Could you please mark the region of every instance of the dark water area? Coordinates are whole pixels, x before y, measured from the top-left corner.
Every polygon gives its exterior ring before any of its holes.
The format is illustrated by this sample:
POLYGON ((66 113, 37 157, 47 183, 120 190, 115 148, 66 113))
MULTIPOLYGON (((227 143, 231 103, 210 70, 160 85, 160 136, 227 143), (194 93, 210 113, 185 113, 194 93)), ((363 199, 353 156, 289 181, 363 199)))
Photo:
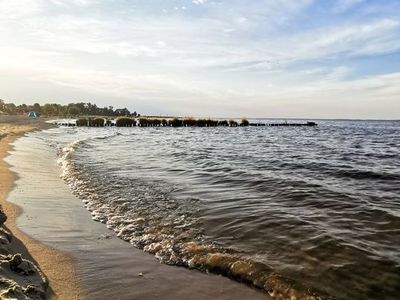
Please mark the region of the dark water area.
POLYGON ((31 132, 13 143, 13 149, 6 159, 17 176, 14 188, 8 196, 8 200, 22 208, 22 214, 18 217, 17 226, 35 240, 61 252, 73 261, 80 290, 85 299, 152 300, 156 299, 165 300, 202 300, 206 299, 235 300, 249 299, 256 300, 270 299, 260 291, 224 277, 159 263, 153 255, 144 252, 119 238, 103 224, 92 220, 90 212, 85 209, 83 203, 72 194, 69 187, 60 176, 60 168, 57 162, 57 151, 42 138, 49 134, 45 132, 31 132))
POLYGON ((219 273, 261 288, 277 299, 314 299, 318 296, 325 299, 400 299, 400 121, 320 121, 317 128, 275 127, 226 128, 58 128, 44 132, 44 139, 59 150, 63 178, 91 212, 93 219, 104 223, 122 239, 147 252, 152 253, 162 262, 219 273))

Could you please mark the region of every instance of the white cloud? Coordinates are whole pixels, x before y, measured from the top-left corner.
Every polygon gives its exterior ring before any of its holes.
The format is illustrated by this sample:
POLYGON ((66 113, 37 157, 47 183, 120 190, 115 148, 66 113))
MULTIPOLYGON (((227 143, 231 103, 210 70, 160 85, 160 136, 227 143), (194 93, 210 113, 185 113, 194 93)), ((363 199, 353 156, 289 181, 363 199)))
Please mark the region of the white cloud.
POLYGON ((62 7, 75 6, 88 6, 100 3, 100 1, 98 0, 49 0, 54 4, 62 7))
POLYGON ((288 40, 296 45, 301 45, 298 49, 298 53, 305 57, 314 58, 340 54, 354 55, 367 54, 381 54, 400 49, 400 35, 397 34, 400 28, 400 21, 389 19, 384 19, 376 21, 358 24, 348 24, 344 26, 334 26, 330 28, 323 28, 300 35, 288 40))
POLYGON ((366 1, 364 0, 337 0, 337 3, 334 9, 335 12, 340 13, 350 9, 366 1))
MULTIPOLYGON (((42 0, 0 0, 0 10, 7 12, 7 18, 0 19, 0 76, 10 72, 21 72, 29 81, 43 82, 56 88, 79 90, 100 97, 114 97, 125 102, 134 97, 159 104, 164 103, 176 112, 184 113, 181 109, 200 111, 217 105, 221 114, 228 105, 231 114, 238 111, 268 112, 278 108, 284 111, 286 103, 292 103, 291 107, 301 109, 300 102, 311 107, 339 99, 367 99, 374 109, 379 97, 384 97, 387 103, 394 102, 398 73, 357 79, 357 71, 339 62, 328 66, 323 65, 323 61, 379 55, 400 50, 400 19, 393 16, 348 20, 338 23, 324 23, 319 26, 303 27, 297 24, 296 16, 304 16, 312 1, 256 1, 252 2, 232 1, 228 5, 224 2, 209 1, 207 7, 200 7, 206 0, 194 0, 192 5, 174 11, 175 3, 170 3, 162 12, 160 7, 143 9, 135 6, 135 11, 118 9, 109 1, 87 0, 51 0, 52 5, 42 0), (299 70, 298 64, 313 65, 299 70), (315 67, 317 62, 321 63, 321 67, 315 67), (198 106, 199 101, 205 105, 198 106)), ((340 7, 348 9, 361 1, 338 1, 340 7)), ((338 114, 337 108, 330 110, 338 114)), ((39 92, 34 98, 40 98, 39 92)))
POLYGON ((35 15, 41 11, 41 5, 40 1, 34 0, 20 0, 16 1, 4 0, 0 0, 0 11, 2 15, 1 17, 3 20, 12 19, 17 20, 35 15))
POLYGON ((203 4, 207 2, 207 0, 193 0, 192 3, 198 5, 199 5, 203 4))

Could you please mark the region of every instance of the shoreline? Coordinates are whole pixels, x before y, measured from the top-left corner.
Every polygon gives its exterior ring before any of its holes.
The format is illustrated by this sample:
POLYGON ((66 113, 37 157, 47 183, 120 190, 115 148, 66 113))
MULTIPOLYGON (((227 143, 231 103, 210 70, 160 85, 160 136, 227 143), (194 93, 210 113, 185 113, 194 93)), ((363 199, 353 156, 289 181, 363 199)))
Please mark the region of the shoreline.
POLYGON ((10 120, 6 120, 7 123, 0 123, 0 128, 5 135, 0 138, 0 204, 7 217, 5 226, 11 233, 13 237, 11 244, 11 251, 15 253, 21 253, 23 257, 28 259, 36 264, 47 280, 48 287, 46 293, 47 298, 54 299, 83 299, 82 290, 79 286, 74 265, 72 259, 62 252, 41 243, 35 240, 19 229, 16 223, 18 217, 23 213, 23 209, 7 200, 8 195, 13 189, 18 176, 11 170, 9 164, 4 159, 12 148, 12 143, 29 131, 38 130, 46 127, 43 120, 37 120, 37 122, 24 118, 17 118, 17 124, 13 124, 10 120))
MULTIPOLYGON (((18 226, 25 232, 39 241, 62 251, 72 257, 81 285, 85 287, 85 297, 89 299, 109 299, 118 294, 120 299, 168 299, 182 300, 187 299, 199 300, 212 298, 221 300, 260 299, 270 299, 267 295, 256 289, 222 276, 204 273, 194 270, 162 264, 152 255, 148 254, 117 237, 115 233, 99 222, 94 222, 90 212, 84 206, 83 202, 72 194, 70 189, 59 176, 55 176, 59 171, 59 166, 55 163, 56 153, 49 151, 48 144, 39 142, 33 146, 36 141, 35 133, 14 143, 14 150, 7 159, 13 170, 19 177, 16 186, 8 198, 11 202, 24 207, 24 213, 18 221, 18 226), (46 181, 46 185, 40 184, 46 181)), ((52 131, 43 131, 46 136, 51 139, 52 131)))

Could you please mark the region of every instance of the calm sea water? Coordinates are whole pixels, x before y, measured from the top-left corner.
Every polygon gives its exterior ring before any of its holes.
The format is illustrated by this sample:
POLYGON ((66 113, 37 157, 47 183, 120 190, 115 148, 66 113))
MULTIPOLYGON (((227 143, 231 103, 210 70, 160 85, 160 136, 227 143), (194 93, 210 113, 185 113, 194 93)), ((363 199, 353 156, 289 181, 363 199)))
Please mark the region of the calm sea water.
POLYGON ((337 299, 400 299, 400 122, 380 121, 319 121, 318 128, 274 127, 222 128, 56 128, 37 135, 59 150, 61 174, 74 193, 81 198, 96 220, 104 223, 120 237, 137 247, 153 254, 163 262, 222 274, 259 287, 278 299, 312 299, 311 295, 337 299))

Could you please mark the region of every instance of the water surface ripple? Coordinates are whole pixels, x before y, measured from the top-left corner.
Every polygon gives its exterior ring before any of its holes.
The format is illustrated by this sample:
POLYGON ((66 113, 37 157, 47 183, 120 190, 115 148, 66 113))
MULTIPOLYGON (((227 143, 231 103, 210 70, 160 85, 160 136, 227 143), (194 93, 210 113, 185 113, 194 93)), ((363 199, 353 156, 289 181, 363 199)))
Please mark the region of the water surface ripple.
POLYGON ((236 128, 60 128, 47 131, 45 138, 60 149, 60 161, 65 179, 91 212, 95 220, 105 223, 123 239, 148 252, 153 253, 163 262, 220 273, 262 288, 277 299, 400 299, 400 122, 378 121, 322 121, 317 128, 276 127, 236 128))

